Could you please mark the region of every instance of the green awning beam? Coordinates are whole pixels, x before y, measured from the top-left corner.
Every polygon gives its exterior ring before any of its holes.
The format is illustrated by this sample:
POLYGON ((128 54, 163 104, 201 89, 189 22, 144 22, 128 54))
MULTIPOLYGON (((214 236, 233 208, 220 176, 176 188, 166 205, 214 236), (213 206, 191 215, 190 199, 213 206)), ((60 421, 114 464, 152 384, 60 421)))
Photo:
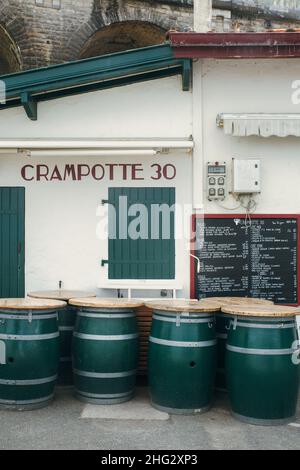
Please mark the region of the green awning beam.
POLYGON ((30 120, 37 120, 37 106, 38 102, 104 89, 155 79, 176 75, 182 75, 182 87, 184 91, 190 90, 191 82, 191 59, 175 59, 169 43, 160 45, 131 50, 47 67, 7 75, 0 77, 6 87, 6 103, 0 105, 0 110, 12 107, 23 106, 30 120))
POLYGON ((30 120, 36 121, 37 119, 37 102, 33 99, 32 98, 28 92, 22 92, 21 95, 21 104, 22 104, 27 115, 30 120))

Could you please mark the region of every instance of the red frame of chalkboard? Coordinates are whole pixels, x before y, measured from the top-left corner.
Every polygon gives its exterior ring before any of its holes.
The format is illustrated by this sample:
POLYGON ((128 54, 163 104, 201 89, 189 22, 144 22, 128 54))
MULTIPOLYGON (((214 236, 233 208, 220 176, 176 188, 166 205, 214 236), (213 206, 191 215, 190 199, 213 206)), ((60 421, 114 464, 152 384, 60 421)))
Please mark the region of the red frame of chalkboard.
MULTIPOLYGON (((256 219, 264 218, 277 219, 296 219, 297 221, 298 234, 297 243, 298 256, 297 261, 297 280, 298 298, 296 304, 287 304, 293 306, 300 306, 300 214, 251 214, 251 218, 256 219)), ((235 214, 192 214, 191 233, 191 247, 190 252, 193 256, 195 252, 194 247, 195 241, 193 237, 196 227, 196 220, 200 218, 209 219, 215 218, 216 219, 229 218, 227 219, 241 218, 245 218, 245 214, 235 214)), ((195 276, 195 265, 196 261, 191 255, 190 260, 190 299, 196 299, 195 276)))

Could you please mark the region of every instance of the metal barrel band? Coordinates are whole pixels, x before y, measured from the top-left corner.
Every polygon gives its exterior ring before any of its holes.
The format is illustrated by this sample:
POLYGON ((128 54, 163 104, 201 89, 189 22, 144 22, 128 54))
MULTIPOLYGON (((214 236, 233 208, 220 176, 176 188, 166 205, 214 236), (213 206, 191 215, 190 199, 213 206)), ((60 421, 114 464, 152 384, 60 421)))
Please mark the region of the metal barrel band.
POLYGON ((138 333, 123 335, 96 335, 81 333, 75 332, 73 336, 76 338, 89 340, 102 341, 115 341, 135 339, 138 338, 139 334, 138 333))
POLYGON ((6 340, 25 341, 32 341, 47 340, 57 338, 59 337, 59 332, 57 331, 58 332, 48 334, 34 335, 18 335, 0 334, 0 340, 6 340))
POLYGON ((51 400, 54 396, 54 394, 52 394, 47 396, 36 399, 26 400, 10 400, 0 399, 0 405, 28 405, 42 403, 51 400))
POLYGON ((249 316, 245 317, 245 316, 236 315, 235 317, 231 316, 231 321, 233 321, 233 317, 236 321, 245 322, 249 322, 249 321, 257 323, 261 323, 263 324, 267 322, 268 323, 279 323, 277 322, 284 323, 289 323, 293 322, 294 324, 295 320, 294 317, 265 317, 249 316))
MULTIPOLYGON (((179 311, 178 310, 177 314, 180 315, 181 319, 202 319, 207 318, 211 320, 212 321, 214 321, 215 316, 216 315, 205 312, 201 313, 201 312, 192 313, 184 311, 183 312, 179 311)), ((162 310, 153 310, 153 314, 156 315, 162 316, 165 318, 170 318, 174 317, 174 312, 170 312, 162 310)))
MULTIPOLYGON (((29 316, 27 315, 14 315, 10 314, 6 315, 4 314, 0 314, 0 319, 19 320, 24 320, 28 321, 29 320, 29 316)), ((44 320, 57 318, 57 314, 55 312, 54 314, 40 315, 33 315, 31 318, 32 321, 37 320, 44 320)))
POLYGON ((65 332, 68 331, 74 331, 74 326, 59 326, 59 331, 65 332))
POLYGON ((278 356, 279 355, 288 355, 293 354, 299 352, 299 350, 293 348, 285 349, 262 349, 246 348, 234 346, 227 344, 226 349, 231 352, 235 352, 243 354, 262 355, 278 356))
POLYGON ((124 318, 134 318, 137 316, 133 313, 118 313, 114 314, 100 313, 92 313, 82 312, 80 311, 76 314, 80 317, 93 318, 119 319, 124 318))
POLYGON ((152 401, 151 404, 154 408, 160 411, 165 412, 171 414, 190 414, 188 415, 197 414, 201 414, 208 411, 211 407, 211 405, 205 406, 201 408, 193 409, 187 409, 175 408, 167 407, 159 405, 152 401))
POLYGON ((76 389, 76 393, 80 394, 89 398, 107 399, 124 398, 132 395, 133 391, 123 393, 107 394, 101 394, 91 393, 83 391, 76 389))
POLYGON ((0 385, 5 385, 24 386, 39 385, 48 383, 56 381, 58 375, 54 375, 54 376, 43 378, 38 379, 22 380, 1 379, 0 380, 0 385))
POLYGON ((104 373, 92 372, 84 371, 76 369, 73 370, 74 374, 80 376, 90 378, 97 378, 101 379, 114 378, 119 378, 132 376, 136 374, 137 370, 133 370, 121 372, 104 373))
POLYGON ((95 314, 113 314, 111 315, 118 314, 134 314, 133 310, 129 308, 121 308, 123 309, 117 308, 94 308, 82 307, 77 310, 77 315, 81 315, 82 313, 86 313, 94 315, 95 314))
POLYGON ((281 322, 277 324, 273 324, 251 323, 241 322, 237 321, 236 325, 245 328, 265 329, 294 329, 295 327, 295 323, 286 323, 281 322))
MULTIPOLYGON (((212 318, 195 319, 191 318, 180 318, 180 323, 189 324, 211 323, 212 323, 212 318)), ((176 318, 166 317, 161 316, 157 314, 154 314, 152 318, 159 321, 166 322, 177 323, 177 322, 176 318)))
POLYGON ((264 426, 272 426, 288 424, 289 423, 295 419, 295 415, 287 418, 277 419, 265 419, 253 418, 242 415, 239 414, 232 411, 231 413, 233 417, 234 417, 240 421, 245 423, 264 426))
POLYGON ((182 341, 166 340, 158 338, 155 338, 151 336, 150 335, 149 340, 152 343, 161 345, 165 346, 186 347, 192 347, 196 348, 207 347, 213 346, 217 344, 217 340, 202 341, 196 342, 182 341))
POLYGON ((134 391, 133 391, 128 394, 124 396, 120 397, 104 398, 90 397, 87 395, 80 392, 76 392, 75 394, 78 399, 82 402, 99 405, 114 405, 123 403, 128 401, 132 399, 134 395, 134 391))
MULTIPOLYGON (((60 312, 64 310, 64 306, 63 308, 51 308, 44 310, 46 309, 34 309, 36 310, 25 309, 21 310, 17 309, 10 309, 8 308, 4 310, 1 310, 1 315, 7 316, 8 315, 18 315, 22 314, 19 312, 22 312, 25 317, 25 312, 31 313, 34 318, 39 315, 43 318, 47 315, 51 314, 56 315, 60 312)), ((26 317, 28 316, 27 314, 26 317)))

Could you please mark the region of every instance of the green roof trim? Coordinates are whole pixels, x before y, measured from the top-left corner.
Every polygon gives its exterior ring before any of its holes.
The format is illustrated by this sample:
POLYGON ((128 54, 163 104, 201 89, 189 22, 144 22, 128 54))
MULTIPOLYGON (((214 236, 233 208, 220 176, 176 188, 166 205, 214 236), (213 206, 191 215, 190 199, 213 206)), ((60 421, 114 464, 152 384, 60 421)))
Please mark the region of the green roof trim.
POLYGON ((108 88, 180 74, 182 75, 182 87, 184 91, 190 90, 191 82, 191 59, 174 59, 172 48, 167 44, 163 44, 96 57, 12 74, 0 77, 6 86, 6 104, 0 104, 0 110, 17 106, 23 106, 30 120, 37 120, 38 102, 108 88))

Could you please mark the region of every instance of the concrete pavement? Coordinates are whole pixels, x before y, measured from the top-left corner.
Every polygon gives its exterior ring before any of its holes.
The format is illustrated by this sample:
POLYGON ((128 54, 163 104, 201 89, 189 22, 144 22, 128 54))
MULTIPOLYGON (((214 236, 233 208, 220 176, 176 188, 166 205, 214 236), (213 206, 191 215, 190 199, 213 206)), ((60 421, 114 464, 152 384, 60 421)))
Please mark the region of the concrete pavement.
POLYGON ((261 427, 240 423, 231 417, 226 396, 222 395, 217 396, 214 406, 208 413, 196 416, 171 416, 158 413, 150 408, 146 389, 138 387, 138 397, 130 404, 119 405, 119 412, 110 407, 101 408, 79 402, 67 390, 58 392, 55 401, 45 409, 27 412, 0 411, 0 449, 67 449, 130 450, 140 449, 151 450, 176 449, 181 450, 224 449, 300 449, 300 407, 298 411, 298 417, 293 424, 275 427, 261 427))

